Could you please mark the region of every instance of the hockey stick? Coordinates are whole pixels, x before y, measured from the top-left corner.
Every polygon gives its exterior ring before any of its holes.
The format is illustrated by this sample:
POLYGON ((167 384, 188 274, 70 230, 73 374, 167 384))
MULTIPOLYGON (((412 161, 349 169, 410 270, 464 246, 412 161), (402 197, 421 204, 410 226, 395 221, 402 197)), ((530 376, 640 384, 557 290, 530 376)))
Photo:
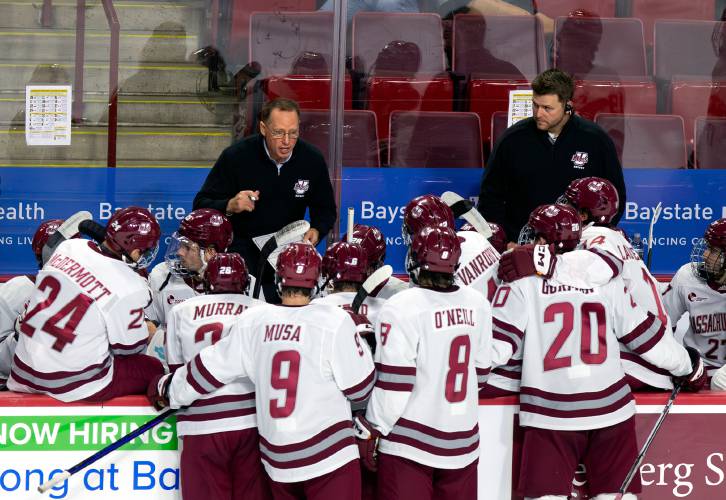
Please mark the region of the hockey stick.
POLYGON ((384 265, 371 274, 364 282, 354 298, 351 305, 353 312, 357 314, 364 300, 377 288, 391 277, 393 269, 390 265, 384 265))
POLYGON ((79 231, 82 235, 87 236, 91 238, 99 244, 103 242, 105 238, 105 227, 97 222, 92 220, 85 220, 80 223, 78 227, 79 231))
POLYGON ((290 223, 279 230, 261 247, 259 257, 257 274, 253 294, 253 298, 258 299, 262 284, 262 278, 268 258, 277 248, 282 247, 290 243, 300 241, 310 227, 310 223, 304 220, 301 220, 290 223))
POLYGON ((354 218, 354 210, 353 206, 348 208, 347 231, 347 241, 353 243, 354 218))
POLYGON ((644 457, 656 435, 663 423, 683 385, 682 380, 675 383, 669 398, 661 414, 641 450, 634 463, 631 467, 618 493, 614 499, 621 500, 632 480, 639 469, 644 457))
POLYGON ((82 221, 92 219, 92 214, 87 211, 79 211, 67 218, 48 239, 42 250, 42 261, 44 265, 50 258, 57 247, 64 241, 71 238, 75 235, 79 233, 79 225, 82 221))
POLYGON ((462 218, 472 225, 476 231, 488 239, 492 236, 492 232, 487 222, 481 214, 470 201, 465 199, 455 192, 447 191, 441 194, 442 201, 451 208, 456 218, 462 218))
POLYGON ((168 409, 147 422, 140 427, 134 430, 102 449, 39 486, 37 491, 44 493, 66 479, 129 442, 134 439, 140 436, 148 430, 154 427, 179 410, 177 409, 168 409))
POLYGON ((650 270, 651 268, 652 252, 653 234, 654 226, 657 222, 661 214, 662 210, 662 202, 659 202, 656 206, 653 211, 653 215, 650 223, 648 239, 648 246, 646 262, 646 267, 650 270))

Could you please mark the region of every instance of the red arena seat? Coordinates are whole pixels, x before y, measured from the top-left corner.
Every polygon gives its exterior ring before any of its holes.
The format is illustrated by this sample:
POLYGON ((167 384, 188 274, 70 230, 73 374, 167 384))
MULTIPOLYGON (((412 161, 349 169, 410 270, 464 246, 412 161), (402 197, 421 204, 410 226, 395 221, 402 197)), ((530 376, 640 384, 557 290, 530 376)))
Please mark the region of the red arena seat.
POLYGON ((441 19, 437 14, 418 13, 359 12, 354 16, 352 26, 352 40, 353 70, 362 77, 365 90, 365 107, 375 112, 377 117, 379 137, 387 137, 390 113, 397 110, 443 111, 452 110, 453 82, 445 71, 445 55, 441 19))
POLYGON ((543 32, 538 19, 530 16, 484 16, 468 14, 455 15, 453 29, 452 66, 455 73, 468 79, 471 74, 476 73, 480 78, 505 79, 532 79, 546 67, 545 46, 543 32))
POLYGON ((246 55, 244 52, 248 45, 248 41, 250 36, 250 21, 251 13, 256 12, 275 12, 278 16, 280 13, 310 11, 315 11, 317 7, 317 0, 275 0, 274 2, 269 0, 233 0, 230 24, 231 24, 230 43, 230 60, 238 60, 242 61, 246 55))
POLYGON ((583 10, 601 17, 615 17, 616 11, 616 4, 615 0, 537 0, 538 11, 552 18, 556 18, 562 16, 567 16, 572 12, 576 10, 583 10))
POLYGON ((631 8, 631 16, 639 19, 643 22, 645 41, 648 46, 653 45, 654 26, 657 20, 673 19, 676 20, 713 20, 715 13, 715 0, 630 0, 631 8))
POLYGON ((602 113, 597 116, 595 121, 607 132, 614 142, 624 168, 686 168, 687 164, 683 120, 680 116, 670 115, 630 115, 602 113))
POLYGON ((497 111, 492 113, 491 120, 491 135, 490 148, 492 152, 497 141, 507 128, 508 118, 508 111, 497 111))
POLYGON ((699 117, 695 121, 695 144, 694 151, 695 167, 701 169, 726 169, 726 118, 699 117))
POLYGON ((490 143, 492 112, 507 110, 509 90, 529 88, 529 81, 546 67, 544 35, 540 24, 537 18, 525 16, 483 16, 466 14, 454 16, 453 71, 466 82, 466 92, 468 103, 468 110, 478 114, 482 125, 482 140, 485 145, 490 143))
POLYGON ((655 22, 654 71, 657 80, 667 83, 672 80, 687 77, 697 77, 703 80, 726 77, 726 23, 713 21, 680 21, 664 20, 655 22))
POLYGON ((599 113, 614 113, 645 114, 656 113, 657 103, 657 93, 656 84, 650 80, 590 81, 577 80, 575 86, 575 92, 572 104, 579 115, 591 120, 599 113))
POLYGON ((644 78, 648 76, 643 38, 642 24, 639 19, 617 18, 557 17, 555 25, 554 50, 554 66, 572 74, 576 79, 608 81, 616 81, 626 78, 644 78))
POLYGON ((671 113, 683 116, 687 141, 692 145, 695 120, 698 116, 726 117, 726 81, 699 81, 677 80, 671 84, 671 113))
MULTIPOLYGON (((333 12, 292 12, 283 14, 266 12, 260 12, 251 14, 250 60, 259 62, 261 68, 262 88, 268 100, 278 97, 294 98, 305 109, 325 109, 330 107, 330 63, 333 50, 332 46, 333 12)), ((352 82, 346 75, 345 86, 345 108, 352 109, 352 82)))
POLYGON ((475 113, 465 112, 420 112, 392 111, 390 119, 389 164, 393 167, 427 167, 442 168, 447 167, 470 168, 482 168, 483 164, 479 118, 475 113))
MULTIPOLYGON (((376 118, 373 112, 365 110, 345 110, 344 115, 343 138, 343 166, 350 167, 380 167, 376 118)), ((320 149, 327 158, 330 138, 330 110, 305 110, 301 117, 301 134, 306 140, 320 149)))

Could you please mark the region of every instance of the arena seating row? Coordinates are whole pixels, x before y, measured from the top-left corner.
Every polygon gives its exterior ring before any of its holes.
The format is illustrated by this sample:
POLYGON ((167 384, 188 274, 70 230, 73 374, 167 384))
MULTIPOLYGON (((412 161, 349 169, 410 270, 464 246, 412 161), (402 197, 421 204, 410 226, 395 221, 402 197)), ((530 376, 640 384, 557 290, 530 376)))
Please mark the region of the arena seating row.
MULTIPOLYGON (((440 16, 433 14, 401 14, 361 11, 353 18, 350 69, 345 75, 345 109, 366 109, 376 113, 378 138, 387 139, 391 112, 395 110, 437 111, 472 111, 480 117, 482 143, 487 146, 492 143, 491 124, 494 112, 506 110, 510 89, 527 88, 529 79, 548 66, 548 48, 541 28, 535 17, 459 15, 454 18, 449 67, 440 16)), ((695 121, 698 116, 726 116, 726 77, 726 65, 720 62, 726 23, 712 21, 654 20, 653 75, 649 69, 642 19, 632 18, 557 17, 552 52, 553 64, 574 74, 578 82, 574 102, 578 114, 593 120, 598 113, 673 114, 683 117, 687 148, 692 152, 695 121)), ((281 96, 296 98, 305 109, 329 109, 333 14, 328 12, 297 13, 252 13, 249 60, 260 62, 262 72, 256 86, 263 100, 281 96)), ((662 2, 633 2, 633 11, 641 12, 662 2)), ((567 1, 544 3, 550 8, 564 13, 567 1)), ((593 2, 597 14, 611 8, 609 2, 593 2)), ((702 13, 709 9, 699 7, 694 11, 702 13)))
MULTIPOLYGON (((382 163, 379 154, 379 139, 376 113, 368 110, 345 110, 344 115, 343 138, 343 165, 354 167, 379 167, 381 163, 395 167, 442 167, 481 168, 483 164, 479 115, 471 112, 392 111, 390 115, 390 131, 382 163)), ((691 156, 687 144, 683 118, 677 115, 629 114, 601 113, 594 119, 613 139, 624 168, 684 168, 719 169, 726 168, 726 118, 701 117, 695 118, 695 147, 691 156)), ((328 110, 304 110, 301 125, 302 136, 327 153, 330 135, 330 114, 328 110)), ((508 113, 496 110, 491 118, 492 144, 506 129, 508 113)))

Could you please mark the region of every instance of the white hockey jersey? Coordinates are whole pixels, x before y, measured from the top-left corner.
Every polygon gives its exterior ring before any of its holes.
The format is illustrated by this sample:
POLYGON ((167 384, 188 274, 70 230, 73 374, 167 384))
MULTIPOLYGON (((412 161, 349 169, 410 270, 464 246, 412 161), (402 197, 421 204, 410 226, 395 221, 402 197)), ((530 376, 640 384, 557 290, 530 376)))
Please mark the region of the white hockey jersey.
POLYGON ((152 296, 152 300, 145 312, 148 319, 157 324, 157 330, 150 342, 146 353, 159 359, 166 365, 168 362, 165 349, 166 339, 167 321, 172 308, 188 299, 203 294, 202 281, 192 282, 170 272, 167 262, 161 262, 154 267, 149 275, 148 281, 152 296), (193 287, 188 283, 194 283, 193 287))
MULTIPOLYGON (((316 303, 331 304, 349 310, 356 295, 356 292, 338 292, 329 294, 323 297, 316 298, 311 302, 316 303)), ((382 307, 386 301, 379 297, 373 297, 369 295, 363 302, 360 307, 359 313, 364 315, 368 318, 372 325, 375 324, 376 319, 382 307)))
MULTIPOLYGON (((577 288, 586 288, 592 286, 602 286, 621 273, 623 264, 619 259, 607 252, 599 249, 594 248, 589 250, 576 250, 557 255, 557 261, 553 275, 551 280, 577 288)), ((506 364, 494 367, 489 378, 488 384, 502 390, 512 392, 518 392, 521 378, 522 360, 520 351, 510 358, 506 364)), ((497 263, 493 272, 496 277, 499 263, 497 263)), ((500 284, 498 278, 496 284, 500 284)))
MULTIPOLYGON (((599 249, 607 251, 621 259, 623 263, 621 275, 628 291, 639 306, 652 313, 667 325, 666 335, 672 335, 672 327, 668 316, 665 311, 657 281, 652 275, 631 245, 620 233, 607 227, 597 226, 591 224, 583 228, 581 244, 585 249, 599 249)), ((673 389, 670 374, 652 365, 630 350, 624 344, 620 344, 621 354, 621 360, 625 373, 651 386, 666 389, 673 389)))
POLYGON ((6 380, 9 376, 12 360, 15 350, 16 345, 15 332, 15 323, 18 317, 23 313, 33 291, 35 287, 32 281, 25 276, 17 276, 0 285, 0 380, 6 380))
MULTIPOLYGON (((177 369, 193 359, 202 349, 217 342, 228 335, 231 328, 244 311, 264 303, 244 295, 231 293, 196 296, 188 299, 172 308, 168 317, 166 336, 166 355, 171 371, 177 369)), ((179 436, 206 434, 256 427, 254 386, 248 378, 240 378, 200 398, 187 408, 177 412, 177 432, 179 436)))
POLYGON ((353 433, 350 401, 360 401, 368 397, 375 380, 373 361, 367 345, 355 332, 355 326, 348 313, 335 306, 316 303, 298 307, 264 305, 250 309, 241 316, 229 335, 214 345, 203 350, 191 361, 176 372, 170 386, 170 401, 173 408, 185 405, 239 377, 248 376, 255 386, 257 421, 260 437, 261 458, 267 472, 275 482, 299 482, 326 474, 359 457, 353 433))
POLYGON ((561 430, 586 430, 607 427, 629 419, 635 412, 632 394, 625 380, 619 353, 619 341, 624 343, 634 352, 659 367, 679 376, 690 374, 691 364, 687 351, 670 336, 665 335, 666 327, 653 315, 638 307, 624 291, 623 278, 616 278, 605 285, 584 289, 577 289, 557 282, 536 277, 529 277, 499 288, 492 304, 494 336, 493 364, 504 364, 517 352, 522 351, 522 377, 520 391, 520 423, 524 426, 561 430))
POLYGON ((130 355, 143 352, 146 348, 149 332, 144 320, 144 309, 150 301, 150 293, 146 281, 121 261, 102 255, 95 244, 87 240, 73 239, 61 242, 53 255, 36 277, 36 286, 25 313, 7 387, 13 391, 45 393, 65 402, 75 401, 91 396, 106 387, 111 381, 113 374, 113 356, 118 355, 130 355))
POLYGON ((461 246, 461 254, 458 267, 455 273, 455 280, 458 285, 470 287, 479 292, 490 301, 493 296, 498 284, 497 271, 500 254, 483 235, 473 231, 460 231, 456 234, 462 239, 461 246))
POLYGON ((403 457, 431 467, 450 469, 462 468, 476 460, 479 454, 478 405, 478 389, 485 385, 491 366, 491 309, 481 294, 469 288, 456 286, 450 291, 438 291, 417 287, 401 292, 387 301, 380 313, 376 325, 377 347, 375 357, 378 376, 365 416, 383 435, 379 445, 380 452, 403 457))
POLYGON ((394 276, 392 276, 378 289, 374 290, 371 294, 371 296, 386 300, 410 287, 409 283, 394 276))
POLYGON ((726 286, 715 288, 693 274, 690 264, 685 264, 676 272, 664 294, 663 299, 666 310, 673 324, 676 324, 684 313, 689 312, 689 325, 683 339, 684 344, 695 348, 700 352, 705 366, 710 377, 720 367, 726 364, 726 286))
POLYGON ((172 308, 176 305, 181 303, 187 299, 199 295, 203 292, 200 281, 193 289, 182 277, 172 274, 166 261, 156 265, 152 270, 148 278, 153 300, 146 310, 146 314, 149 320, 156 322, 161 328, 165 328, 167 323, 167 318, 172 308))

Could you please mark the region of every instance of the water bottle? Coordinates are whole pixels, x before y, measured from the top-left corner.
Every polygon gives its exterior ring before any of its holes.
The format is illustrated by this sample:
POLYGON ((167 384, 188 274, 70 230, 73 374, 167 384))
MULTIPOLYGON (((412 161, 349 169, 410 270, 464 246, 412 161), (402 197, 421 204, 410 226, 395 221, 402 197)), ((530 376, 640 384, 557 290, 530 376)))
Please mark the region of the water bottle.
POLYGON ((643 241, 641 237, 641 234, 636 232, 633 235, 631 242, 632 247, 638 255, 641 260, 643 259, 644 251, 644 246, 643 241))

